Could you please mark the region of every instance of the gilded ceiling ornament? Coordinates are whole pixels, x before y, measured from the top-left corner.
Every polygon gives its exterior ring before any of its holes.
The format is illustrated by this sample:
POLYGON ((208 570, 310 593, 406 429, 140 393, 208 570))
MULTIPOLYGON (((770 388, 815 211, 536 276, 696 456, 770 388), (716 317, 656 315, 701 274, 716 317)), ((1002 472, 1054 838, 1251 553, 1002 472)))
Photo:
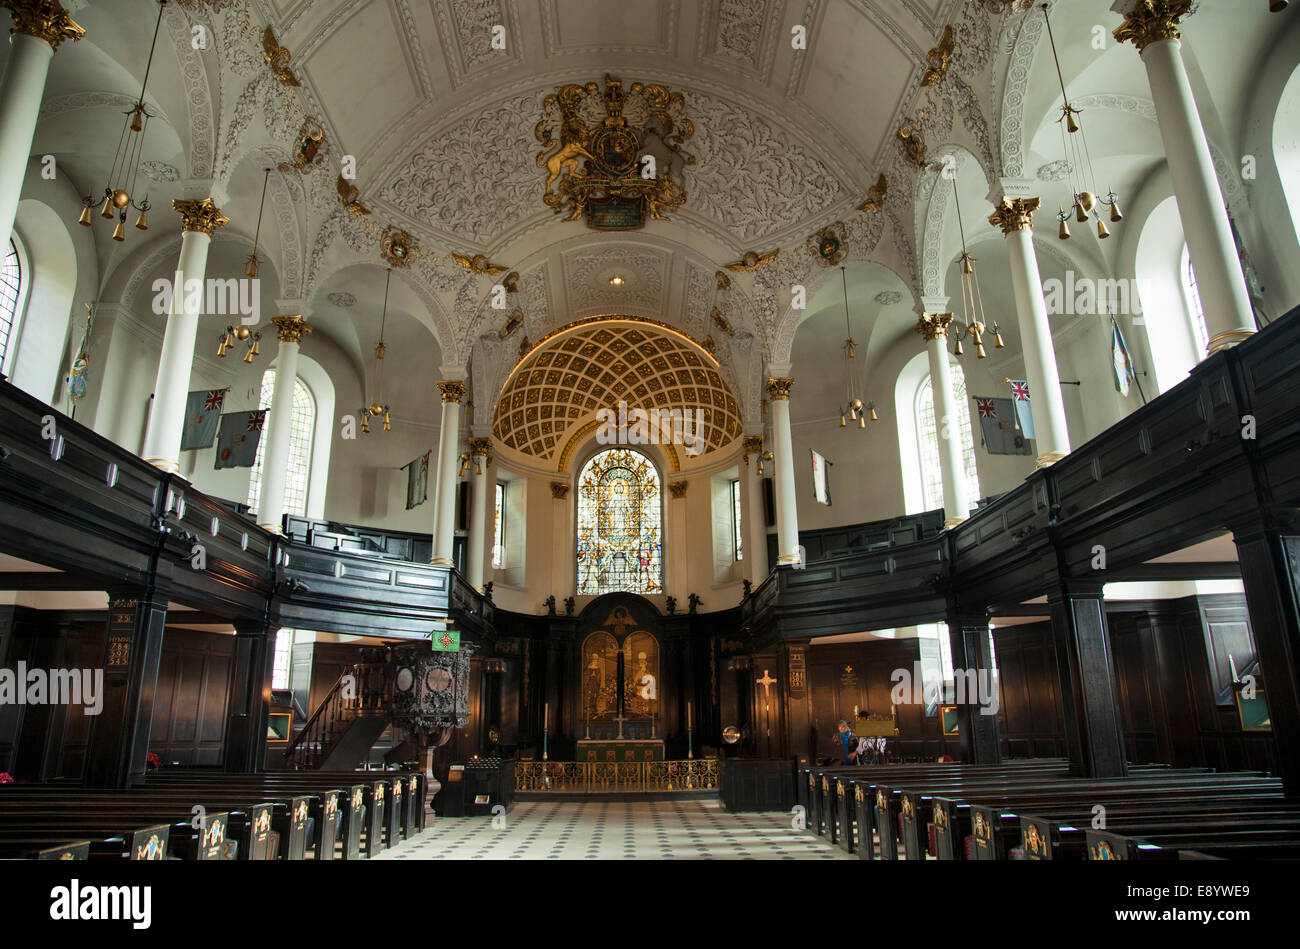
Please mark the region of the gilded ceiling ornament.
POLYGON ((718 307, 714 306, 710 315, 713 323, 729 337, 734 336, 734 329, 718 307))
POLYGON ((419 246, 414 237, 404 230, 391 225, 384 231, 380 241, 381 256, 392 267, 399 268, 408 266, 419 255, 419 246))
POLYGON ((824 228, 809 238, 806 246, 818 265, 823 267, 837 265, 848 255, 847 240, 843 223, 837 222, 824 228))
POLYGON ((928 52, 926 58, 929 65, 922 77, 920 83, 921 87, 932 87, 938 85, 946 74, 958 48, 956 44, 952 25, 946 26, 937 46, 928 52))
POLYGON ((741 259, 724 265, 725 269, 735 272, 744 272, 753 271, 774 261, 781 248, 776 248, 768 252, 761 253, 750 251, 743 254, 741 259))
POLYGON ((723 271, 717 271, 715 275, 716 279, 716 289, 720 291, 725 291, 730 289, 731 285, 731 278, 723 271))
POLYGON ((694 126, 685 114, 685 98, 663 86, 632 83, 625 95, 621 81, 606 74, 603 94, 597 83, 569 84, 546 96, 534 135, 544 148, 536 157, 536 165, 548 171, 543 201, 557 213, 568 211, 566 220, 584 219, 590 228, 598 230, 629 230, 643 227, 646 219, 665 220, 670 212, 684 205, 687 195, 679 178, 679 166, 694 164, 695 156, 682 150, 682 144, 694 134, 694 126), (588 127, 587 119, 603 110, 604 118, 588 127))
POLYGON ((497 275, 506 272, 506 267, 490 263, 487 257, 482 255, 476 255, 472 257, 453 251, 451 255, 456 264, 468 270, 477 275, 497 275))
POLYGON ((73 20, 58 0, 0 0, 0 5, 10 10, 13 20, 10 35, 20 34, 33 36, 42 40, 56 50, 62 42, 70 39, 76 42, 85 36, 85 30, 73 20))
POLYGON ((907 116, 903 121, 897 131, 897 135, 902 153, 906 159, 919 168, 925 167, 926 161, 926 143, 921 120, 907 116))
POLYGON ((326 133, 322 125, 309 120, 301 126, 294 147, 294 160, 290 162, 282 162, 277 167, 280 172, 285 173, 291 170, 302 170, 319 164, 324 160, 326 153, 326 133))
POLYGON ((1112 32, 1118 43, 1132 42, 1140 52, 1155 42, 1180 39, 1179 21, 1191 11, 1193 0, 1139 0, 1122 25, 1112 32))
POLYGON ((215 205, 210 196, 199 200, 188 200, 174 199, 172 203, 173 209, 182 215, 182 232, 191 231, 201 233, 211 237, 217 229, 229 225, 229 219, 215 205))
POLYGON ((1019 230, 1032 229, 1033 223, 1033 215, 1040 207, 1041 202, 1039 198, 1021 199, 1013 199, 1004 196, 997 208, 989 217, 989 223, 1002 229, 1005 236, 1019 230))
POLYGON ((284 85, 297 88, 301 84, 288 64, 291 58, 291 53, 278 43, 272 28, 268 26, 262 36, 262 47, 271 71, 275 78, 284 85))
POLYGON ((311 333, 313 329, 306 321, 302 315, 271 316, 270 321, 276 328, 279 342, 300 344, 303 338, 311 333))
POLYGON ((954 318, 952 313, 923 313, 914 328, 928 342, 947 337, 947 330, 954 318))
POLYGON ((499 331, 498 335, 501 340, 507 339, 515 333, 523 324, 524 318, 521 312, 517 311, 510 315, 505 324, 499 331))
POLYGON ((350 213, 359 216, 372 214, 371 212, 359 199, 360 192, 358 188, 349 182, 340 174, 336 185, 341 202, 350 213))
POLYGON ((520 278, 517 271, 511 271, 502 278, 501 284, 505 289, 507 293, 515 293, 519 292, 518 282, 520 278))
POLYGON ((865 200, 857 206, 857 210, 866 213, 874 213, 881 210, 888 193, 888 182, 885 174, 881 173, 876 183, 869 188, 865 200))

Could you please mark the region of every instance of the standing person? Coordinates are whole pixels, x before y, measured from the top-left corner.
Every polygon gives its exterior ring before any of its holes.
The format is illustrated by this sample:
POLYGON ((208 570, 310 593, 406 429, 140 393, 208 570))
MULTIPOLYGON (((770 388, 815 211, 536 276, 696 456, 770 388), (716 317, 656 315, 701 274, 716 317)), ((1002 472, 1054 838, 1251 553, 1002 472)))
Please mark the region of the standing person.
POLYGON ((856 764, 857 752, 853 735, 846 721, 841 719, 837 725, 838 730, 835 740, 841 752, 841 764, 846 766, 856 764))

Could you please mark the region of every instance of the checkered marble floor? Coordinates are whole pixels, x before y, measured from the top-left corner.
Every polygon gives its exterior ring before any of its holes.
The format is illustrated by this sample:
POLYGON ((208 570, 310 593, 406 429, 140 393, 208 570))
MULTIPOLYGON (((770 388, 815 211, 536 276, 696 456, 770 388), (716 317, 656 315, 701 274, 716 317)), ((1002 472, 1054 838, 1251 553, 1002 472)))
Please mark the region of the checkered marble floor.
POLYGON ((419 860, 428 859, 673 859, 830 860, 855 859, 823 839, 792 828, 792 815, 777 813, 727 813, 716 800, 662 800, 658 801, 517 802, 505 816, 505 828, 493 828, 491 817, 437 818, 419 836, 379 855, 375 859, 419 860))

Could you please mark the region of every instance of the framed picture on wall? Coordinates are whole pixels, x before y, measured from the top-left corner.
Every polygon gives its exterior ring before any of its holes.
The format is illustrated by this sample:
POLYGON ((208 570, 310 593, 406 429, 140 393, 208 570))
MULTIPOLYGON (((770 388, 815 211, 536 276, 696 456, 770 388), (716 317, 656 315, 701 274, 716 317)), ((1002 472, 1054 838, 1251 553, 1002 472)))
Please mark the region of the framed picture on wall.
POLYGON ((942 733, 946 736, 957 736, 959 733, 957 710, 956 706, 940 706, 940 710, 942 718, 942 733))
POLYGON ((1253 698, 1244 698, 1244 690, 1235 690, 1236 703, 1242 730, 1254 732, 1263 731, 1271 731, 1271 719, 1263 690, 1257 687, 1253 691, 1253 698))

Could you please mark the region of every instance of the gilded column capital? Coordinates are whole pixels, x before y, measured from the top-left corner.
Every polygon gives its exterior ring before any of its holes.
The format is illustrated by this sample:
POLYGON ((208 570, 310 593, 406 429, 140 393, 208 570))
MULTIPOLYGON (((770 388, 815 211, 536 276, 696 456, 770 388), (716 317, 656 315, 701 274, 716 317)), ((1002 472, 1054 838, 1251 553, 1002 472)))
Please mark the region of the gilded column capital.
POLYGON ((1004 196, 994 213, 989 216, 989 223, 1000 228, 1006 236, 1018 231, 1028 229, 1033 230, 1033 215, 1041 206, 1040 198, 1009 198, 1004 196))
POLYGON ((685 499, 689 482, 683 481, 669 483, 669 487, 671 494, 674 499, 685 499))
POLYGON ((764 436, 760 434, 758 435, 746 435, 743 439, 743 451, 745 456, 753 454, 759 455, 763 452, 764 436))
POLYGON ((771 400, 776 401, 788 401, 790 397, 790 392, 795 381, 793 378, 785 377, 787 378, 768 378, 766 382, 766 390, 771 400))
POLYGON ((490 438, 470 438, 469 441, 470 454, 475 457, 490 458, 492 442, 490 438))
POLYGON ((199 200, 174 199, 172 203, 173 209, 182 215, 182 232, 197 232, 211 237, 217 228, 226 227, 230 219, 223 214, 210 197, 199 200))
POLYGON ((303 338, 311 333, 313 329, 302 315, 271 316, 270 321, 276 328, 279 342, 301 344, 303 338))
POLYGON ((550 486, 553 499, 558 500, 566 500, 571 486, 567 482, 555 481, 551 481, 550 486))
POLYGON ((0 0, 0 5, 10 10, 13 20, 10 36, 20 34, 33 36, 44 41, 57 51, 61 43, 70 39, 75 42, 84 37, 86 31, 73 20, 58 0, 0 0))
POLYGON ((1118 43, 1132 42, 1141 54, 1149 45, 1160 41, 1180 39, 1179 21, 1190 12, 1194 0, 1138 0, 1133 9, 1120 27, 1113 31, 1113 35, 1118 43))
POLYGON ((915 329, 928 342, 947 337, 948 328, 954 318, 953 313, 923 313, 916 324, 915 329))
POLYGON ((441 401, 444 403, 460 403, 467 393, 467 387, 463 382, 454 380, 450 381, 438 381, 437 385, 441 393, 441 401))

